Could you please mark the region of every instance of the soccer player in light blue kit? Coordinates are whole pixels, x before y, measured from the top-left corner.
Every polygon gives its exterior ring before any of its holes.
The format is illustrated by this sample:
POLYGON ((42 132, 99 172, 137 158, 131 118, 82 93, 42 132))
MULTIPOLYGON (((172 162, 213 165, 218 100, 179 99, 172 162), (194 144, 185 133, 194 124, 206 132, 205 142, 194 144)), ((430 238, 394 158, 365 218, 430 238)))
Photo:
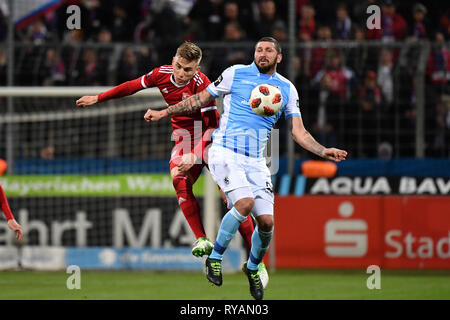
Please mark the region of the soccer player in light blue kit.
MULTIPOLYGON (((253 63, 249 65, 234 65, 225 70, 217 80, 201 92, 179 103, 160 111, 149 109, 144 117, 146 121, 157 121, 166 116, 190 113, 218 97, 223 96, 224 111, 221 117, 219 128, 214 131, 212 145, 208 153, 208 162, 210 171, 215 181, 224 192, 231 207, 222 220, 214 246, 214 250, 205 262, 208 280, 218 286, 222 284, 221 262, 225 250, 243 221, 252 212, 257 222, 257 226, 252 236, 252 246, 248 261, 243 269, 248 278, 251 295, 258 300, 263 298, 264 290, 258 272, 258 266, 267 251, 272 238, 274 221, 273 217, 274 197, 272 190, 271 176, 263 154, 270 132, 282 114, 290 123, 294 140, 305 149, 325 159, 336 161, 345 160, 347 152, 336 148, 326 148, 317 142, 304 127, 299 108, 299 100, 297 90, 291 82, 276 72, 277 65, 282 59, 281 48, 277 40, 265 36, 256 43, 253 63), (259 84, 268 84, 276 86, 281 90, 283 101, 280 113, 267 117, 262 117, 254 113, 249 104, 250 92, 259 84)), ((192 159, 179 166, 183 170, 188 170, 193 163, 192 159)))

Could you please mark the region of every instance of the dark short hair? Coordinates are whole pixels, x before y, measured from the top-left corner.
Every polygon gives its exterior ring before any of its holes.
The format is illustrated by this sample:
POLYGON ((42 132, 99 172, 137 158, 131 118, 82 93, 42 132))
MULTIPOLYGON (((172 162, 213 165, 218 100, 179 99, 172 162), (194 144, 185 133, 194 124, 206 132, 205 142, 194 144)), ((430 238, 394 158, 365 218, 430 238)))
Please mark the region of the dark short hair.
POLYGON ((257 41, 257 42, 255 46, 256 49, 257 44, 261 42, 269 42, 273 43, 275 47, 278 54, 281 54, 282 52, 282 51, 281 47, 279 43, 275 38, 271 37, 264 37, 257 41))

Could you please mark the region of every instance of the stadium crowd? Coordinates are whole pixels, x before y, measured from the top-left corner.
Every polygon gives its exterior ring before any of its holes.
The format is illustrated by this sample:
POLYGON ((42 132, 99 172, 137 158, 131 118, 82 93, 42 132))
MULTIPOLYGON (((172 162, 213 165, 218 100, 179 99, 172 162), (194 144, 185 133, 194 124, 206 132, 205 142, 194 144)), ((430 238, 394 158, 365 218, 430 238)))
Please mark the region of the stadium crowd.
MULTIPOLYGON (((425 40, 432 44, 426 63, 426 156, 448 157, 450 141, 450 8, 442 8, 442 3, 431 1, 413 4, 406 0, 350 0, 341 2, 325 0, 297 0, 296 25, 297 42, 304 45, 295 53, 295 83, 301 95, 301 111, 315 134, 322 143, 347 147, 353 155, 360 157, 414 156, 414 138, 416 91, 416 75, 420 51, 419 40, 425 40), (381 29, 366 29, 367 7, 372 4, 378 4, 382 10, 381 29), (388 46, 396 41, 404 41, 412 45, 403 54, 399 46, 388 46), (386 46, 367 46, 369 40, 381 40, 386 46), (361 45, 341 46, 335 44, 349 40, 355 41, 361 45), (395 143, 403 148, 392 148, 395 143)), ((253 49, 247 44, 269 34, 284 44, 288 38, 288 1, 264 0, 237 1, 233 0, 68 0, 56 10, 15 32, 16 44, 14 85, 60 86, 69 85, 115 85, 138 77, 156 66, 170 63, 175 49, 181 42, 188 40, 201 44, 205 55, 201 70, 214 80, 228 65, 251 62, 253 49), (81 7, 81 30, 68 30, 66 24, 66 7, 73 4, 81 7), (211 42, 228 44, 215 50, 211 42)), ((8 59, 5 44, 7 33, 6 10, 0 6, 0 85, 6 85, 8 59)), ((282 62, 280 73, 287 74, 288 64, 282 62)))

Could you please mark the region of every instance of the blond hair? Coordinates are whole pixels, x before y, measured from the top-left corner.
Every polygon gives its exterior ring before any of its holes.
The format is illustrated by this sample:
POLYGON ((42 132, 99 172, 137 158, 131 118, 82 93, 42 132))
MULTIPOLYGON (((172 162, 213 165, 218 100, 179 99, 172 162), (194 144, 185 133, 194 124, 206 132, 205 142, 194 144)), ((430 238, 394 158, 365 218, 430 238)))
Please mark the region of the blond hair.
POLYGON ((185 42, 179 46, 176 52, 176 56, 182 57, 190 62, 192 61, 196 61, 197 65, 198 63, 199 65, 202 58, 202 50, 198 46, 191 42, 185 41, 187 42, 185 42))

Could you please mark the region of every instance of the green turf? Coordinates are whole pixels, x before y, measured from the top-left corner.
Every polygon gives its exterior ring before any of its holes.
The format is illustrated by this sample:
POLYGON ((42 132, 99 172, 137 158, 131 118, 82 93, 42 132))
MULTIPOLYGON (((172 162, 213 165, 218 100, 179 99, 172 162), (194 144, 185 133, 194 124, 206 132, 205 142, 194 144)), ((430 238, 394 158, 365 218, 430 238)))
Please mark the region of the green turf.
MULTIPOLYGON (((119 271, 111 272, 81 271, 81 290, 67 290, 66 281, 70 275, 63 272, 0 271, 0 300, 13 299, 117 299, 185 300, 223 299, 232 300, 251 300, 247 279, 243 273, 225 274, 222 288, 208 283, 203 273, 119 271)), ((450 270, 442 271, 411 271, 381 270, 381 290, 370 290, 365 286, 369 275, 363 270, 278 270, 270 274, 270 282, 265 294, 265 299, 309 300, 340 299, 450 299, 450 270)))

